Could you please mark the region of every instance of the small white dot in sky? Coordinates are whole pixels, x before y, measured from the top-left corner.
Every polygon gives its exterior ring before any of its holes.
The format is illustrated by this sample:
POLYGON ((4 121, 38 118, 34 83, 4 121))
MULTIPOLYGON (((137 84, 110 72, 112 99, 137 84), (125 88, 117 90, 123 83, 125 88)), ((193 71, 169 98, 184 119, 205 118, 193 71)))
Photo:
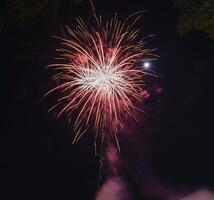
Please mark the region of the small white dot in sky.
POLYGON ((151 65, 151 63, 149 62, 144 62, 143 65, 143 67, 148 69, 151 65))

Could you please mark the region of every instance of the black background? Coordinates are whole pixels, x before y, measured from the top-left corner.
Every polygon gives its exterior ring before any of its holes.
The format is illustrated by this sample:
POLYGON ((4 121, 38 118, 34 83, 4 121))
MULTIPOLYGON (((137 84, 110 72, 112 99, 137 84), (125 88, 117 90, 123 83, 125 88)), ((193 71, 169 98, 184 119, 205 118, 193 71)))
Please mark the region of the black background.
MULTIPOLYGON (((77 4, 67 1, 62 1, 62 5, 58 19, 53 21, 41 16, 36 17, 31 23, 25 26, 5 26, 0 33, 1 83, 2 117, 3 118, 1 135, 4 136, 1 144, 3 155, 1 160, 3 183, 6 187, 6 199, 18 198, 38 200, 43 199, 93 199, 97 187, 98 163, 94 155, 93 144, 93 133, 87 133, 77 145, 72 145, 72 129, 66 124, 64 119, 56 120, 51 113, 47 113, 49 102, 41 101, 41 97, 50 86, 50 75, 44 68, 47 64, 51 63, 55 55, 57 41, 50 37, 61 33, 63 24, 74 25, 74 16, 80 16, 87 17, 90 12, 88 1, 84 1, 77 4)), ((163 75, 157 80, 152 80, 151 87, 158 85, 163 88, 163 93, 159 96, 152 96, 147 103, 150 108, 147 113, 148 119, 137 130, 138 134, 143 135, 146 129, 149 134, 149 141, 144 141, 149 147, 150 170, 156 177, 174 188, 183 188, 193 190, 201 186, 213 188, 213 140, 211 102, 211 98, 213 90, 212 77, 213 58, 214 54, 213 47, 213 42, 202 33, 193 31, 182 37, 177 32, 178 9, 173 8, 173 1, 137 0, 128 1, 119 0, 115 1, 95 1, 96 10, 108 18, 116 11, 122 18, 138 10, 147 10, 142 20, 138 25, 142 30, 142 36, 156 34, 147 40, 149 48, 157 48, 156 53, 160 55, 160 59, 152 63, 153 70, 163 75)), ((129 152, 124 150, 125 158, 129 160, 129 152)), ((140 163, 136 163, 137 170, 143 170, 140 163)))

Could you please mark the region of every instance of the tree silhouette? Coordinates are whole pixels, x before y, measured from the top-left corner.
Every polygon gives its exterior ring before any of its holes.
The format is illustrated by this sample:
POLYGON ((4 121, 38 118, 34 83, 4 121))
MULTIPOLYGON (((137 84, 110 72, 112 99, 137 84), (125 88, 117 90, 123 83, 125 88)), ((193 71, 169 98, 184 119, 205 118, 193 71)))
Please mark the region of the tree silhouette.
POLYGON ((214 1, 212 0, 175 0, 175 6, 179 8, 180 12, 179 21, 179 31, 181 35, 190 31, 193 29, 202 31, 206 33, 207 33, 208 37, 212 39, 214 39, 214 1))
POLYGON ((6 0, 1 2, 0 15, 0 27, 1 27, 7 24, 12 24, 21 25, 30 23, 35 17, 40 16, 46 16, 50 18, 56 18, 58 11, 60 7, 60 1, 58 0, 10 0, 8 1, 6 0))

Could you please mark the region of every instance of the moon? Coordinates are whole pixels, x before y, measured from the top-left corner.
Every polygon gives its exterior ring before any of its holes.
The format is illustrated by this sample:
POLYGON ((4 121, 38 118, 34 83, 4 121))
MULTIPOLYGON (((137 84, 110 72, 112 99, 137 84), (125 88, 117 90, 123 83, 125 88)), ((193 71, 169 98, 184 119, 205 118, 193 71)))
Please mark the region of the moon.
POLYGON ((149 69, 151 65, 151 63, 147 61, 148 62, 144 62, 143 65, 144 68, 149 69))

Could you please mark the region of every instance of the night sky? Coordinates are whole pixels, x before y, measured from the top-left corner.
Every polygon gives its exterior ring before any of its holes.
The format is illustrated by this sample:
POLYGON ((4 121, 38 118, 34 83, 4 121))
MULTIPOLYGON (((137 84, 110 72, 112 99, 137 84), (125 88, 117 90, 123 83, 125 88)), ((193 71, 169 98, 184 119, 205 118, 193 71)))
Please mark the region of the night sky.
MULTIPOLYGON (((178 11, 170 0, 159 1, 153 0, 113 0, 100 1, 96 0, 94 3, 98 12, 107 18, 116 12, 123 18, 138 10, 148 10, 144 14, 143 18, 136 26, 140 27, 142 36, 154 35, 153 37, 146 39, 148 48, 157 48, 156 53, 160 56, 159 60, 152 62, 152 70, 162 75, 158 78, 152 78, 148 80, 150 84, 151 96, 146 102, 146 113, 143 117, 142 123, 138 123, 133 135, 134 139, 121 138, 122 154, 125 163, 131 163, 124 166, 121 175, 129 182, 131 190, 136 195, 135 199, 141 199, 142 195, 140 191, 141 185, 147 172, 151 174, 163 183, 176 191, 182 190, 193 191, 201 187, 214 189, 213 157, 214 147, 213 143, 214 139, 212 124, 213 116, 210 103, 213 89, 211 69, 214 65, 214 57, 213 42, 203 32, 193 31, 183 36, 179 36, 177 28, 178 20, 178 11), (162 88, 162 94, 156 94, 157 88, 162 88), (135 146, 137 140, 140 149, 135 146), (131 162, 136 155, 136 162, 131 162), (127 150, 131 148, 131 153, 127 150)), ((63 34, 63 24, 72 26, 75 22, 74 17, 81 16, 86 19, 90 14, 90 7, 86 0, 82 2, 63 0, 57 20, 51 20, 45 16, 38 16, 27 24, 19 25, 7 25, 0 30, 0 56, 2 91, 1 97, 2 103, 2 123, 3 129, 0 133, 3 137, 1 146, 3 155, 1 159, 3 189, 9 199, 49 200, 93 199, 97 189, 98 179, 98 160, 94 157, 93 134, 91 130, 76 145, 72 145, 73 132, 71 127, 66 123, 64 118, 56 120, 52 113, 47 113, 51 102, 41 100, 42 96, 51 87, 50 74, 44 67, 52 62, 56 53, 57 41, 50 36, 63 34)))

